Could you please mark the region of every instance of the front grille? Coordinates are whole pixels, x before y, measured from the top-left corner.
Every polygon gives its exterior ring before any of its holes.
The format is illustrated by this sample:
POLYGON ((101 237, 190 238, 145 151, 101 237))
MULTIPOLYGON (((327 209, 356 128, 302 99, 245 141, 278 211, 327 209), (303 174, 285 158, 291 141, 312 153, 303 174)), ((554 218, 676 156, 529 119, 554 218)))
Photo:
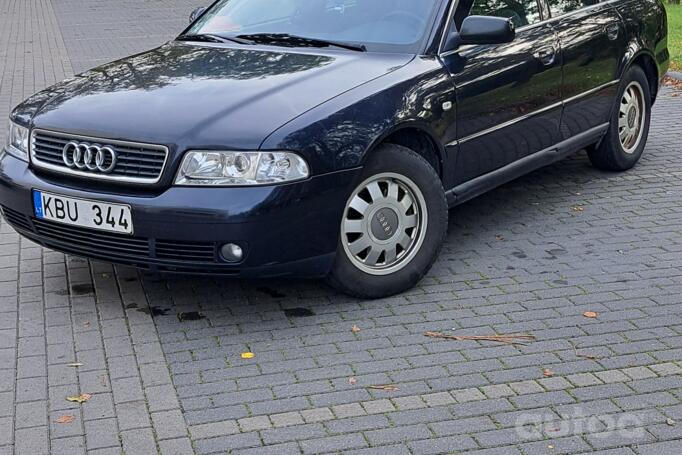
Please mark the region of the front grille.
POLYGON ((75 175, 88 178, 140 184, 152 184, 158 182, 161 177, 168 156, 168 149, 163 146, 120 141, 79 136, 42 130, 35 130, 32 132, 31 151, 32 163, 37 167, 61 173, 75 175), (68 167, 65 163, 63 157, 63 149, 71 141, 89 145, 107 146, 113 149, 116 155, 116 164, 111 172, 103 173, 97 170, 80 169, 68 167))
POLYGON ((5 218, 10 225, 16 228, 31 231, 31 226, 30 222, 27 217, 20 213, 10 209, 4 206, 0 206, 0 208, 5 218))

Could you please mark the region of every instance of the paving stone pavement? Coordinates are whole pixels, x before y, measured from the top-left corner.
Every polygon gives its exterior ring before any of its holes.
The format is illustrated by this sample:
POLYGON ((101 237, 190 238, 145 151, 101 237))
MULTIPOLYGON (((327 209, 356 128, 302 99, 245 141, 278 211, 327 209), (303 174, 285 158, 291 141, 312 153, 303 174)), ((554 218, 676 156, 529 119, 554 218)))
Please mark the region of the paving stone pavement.
MULTIPOLYGON (((289 454, 345 453, 362 454, 539 454, 594 453, 617 455, 682 453, 682 282, 682 163, 682 101, 665 88, 655 108, 650 141, 640 166, 621 175, 595 171, 583 153, 509 184, 452 211, 448 241, 433 270, 416 289, 397 297, 367 303, 339 295, 317 282, 239 282, 213 279, 169 278, 66 256, 22 240, 5 223, 0 224, 0 455, 79 454, 289 454), (521 345, 425 338, 425 331, 445 331, 457 334, 532 333, 538 340, 521 345), (66 401, 65 397, 87 392, 93 397, 81 406, 66 401), (397 391, 374 390, 367 386, 395 383, 397 391), (583 316, 585 310, 600 313, 594 320, 583 316), (241 359, 241 352, 255 352, 254 359, 241 359), (73 416, 73 423, 57 423, 62 416, 73 416)), ((0 116, 6 117, 10 107, 37 90, 97 64, 158 45, 183 28, 189 11, 202 0, 0 0, 0 116)))

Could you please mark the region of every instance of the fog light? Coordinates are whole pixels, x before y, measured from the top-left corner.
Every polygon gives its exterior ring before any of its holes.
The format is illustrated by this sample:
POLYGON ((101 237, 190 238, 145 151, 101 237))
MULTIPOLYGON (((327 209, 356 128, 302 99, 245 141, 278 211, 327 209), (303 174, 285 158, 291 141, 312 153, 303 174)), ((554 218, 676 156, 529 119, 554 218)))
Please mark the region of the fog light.
POLYGON ((221 254, 224 259, 228 262, 240 262, 243 258, 243 252, 242 248, 238 245, 230 243, 221 246, 221 254))

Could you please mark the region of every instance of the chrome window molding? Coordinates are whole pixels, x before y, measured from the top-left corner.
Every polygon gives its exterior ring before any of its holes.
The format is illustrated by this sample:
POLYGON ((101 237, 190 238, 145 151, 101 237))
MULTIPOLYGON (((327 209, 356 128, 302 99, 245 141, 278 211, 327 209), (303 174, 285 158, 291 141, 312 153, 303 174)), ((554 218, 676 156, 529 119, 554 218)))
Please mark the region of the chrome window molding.
POLYGON ((158 183, 163 176, 167 166, 169 157, 169 151, 168 147, 160 145, 130 141, 117 140, 79 135, 44 129, 37 128, 30 131, 29 152, 30 162, 34 167, 62 174, 76 176, 92 180, 117 182, 120 183, 144 185, 152 185, 158 183), (36 157, 34 144, 36 139, 36 135, 41 133, 59 137, 66 139, 85 141, 115 146, 117 145, 127 147, 139 147, 148 149, 157 150, 164 152, 164 160, 157 177, 153 178, 133 177, 99 174, 77 170, 44 162, 36 157))
POLYGON ((457 8, 459 4, 459 0, 452 0, 450 8, 443 32, 438 49, 438 55, 443 57, 443 48, 447 39, 449 30, 450 30, 450 26, 454 18, 455 13, 457 8))

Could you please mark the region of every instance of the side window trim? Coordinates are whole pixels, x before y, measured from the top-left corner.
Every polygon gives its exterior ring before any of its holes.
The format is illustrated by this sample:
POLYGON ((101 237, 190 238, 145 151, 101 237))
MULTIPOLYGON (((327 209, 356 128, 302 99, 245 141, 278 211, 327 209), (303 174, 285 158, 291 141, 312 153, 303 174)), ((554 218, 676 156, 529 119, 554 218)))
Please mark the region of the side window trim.
POLYGON ((552 18, 549 0, 538 0, 539 5, 542 19, 542 22, 546 22, 552 18))
POLYGON ((517 29, 517 32, 521 32, 527 30, 546 25, 552 22, 554 18, 552 17, 549 2, 548 0, 537 0, 537 1, 541 16, 541 20, 539 22, 521 27, 517 29))
MULTIPOLYGON (((548 0, 537 0, 539 5, 542 17, 542 20, 536 23, 524 26, 517 29, 517 32, 523 32, 523 31, 546 25, 551 25, 572 15, 593 9, 606 8, 610 7, 623 0, 607 0, 593 5, 589 5, 579 9, 557 16, 552 16, 548 0)), ((442 52, 442 48, 444 44, 452 25, 456 8, 452 8, 448 21, 449 25, 444 32, 439 49, 438 55, 443 56, 451 55, 454 51, 442 52)), ((456 0, 453 0, 453 5, 458 5, 460 1, 456 0)))
POLYGON ((450 34, 454 21, 455 14, 458 6, 459 6, 459 0, 452 0, 451 4, 441 38, 438 48, 437 54, 440 56, 452 55, 450 54, 455 51, 449 51, 445 53, 443 51, 446 41, 450 34))

